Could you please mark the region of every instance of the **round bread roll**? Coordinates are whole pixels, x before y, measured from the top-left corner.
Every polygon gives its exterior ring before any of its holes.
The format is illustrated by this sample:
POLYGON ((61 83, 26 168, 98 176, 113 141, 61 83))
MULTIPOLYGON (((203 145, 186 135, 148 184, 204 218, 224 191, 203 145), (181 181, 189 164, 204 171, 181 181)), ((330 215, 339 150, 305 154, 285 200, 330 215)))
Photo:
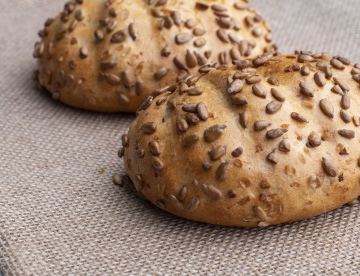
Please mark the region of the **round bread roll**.
POLYGON ((102 112, 135 112, 145 98, 155 93, 161 87, 169 86, 186 75, 196 73, 198 68, 206 63, 215 62, 227 64, 232 60, 247 56, 252 57, 274 51, 277 46, 271 45, 272 35, 270 27, 255 10, 244 1, 224 0, 183 1, 177 0, 135 0, 131 1, 117 0, 93 0, 89 1, 77 0, 66 4, 63 12, 57 17, 46 21, 44 29, 39 32, 42 41, 35 44, 34 57, 38 58, 38 78, 42 87, 52 93, 53 98, 75 107, 102 112))
POLYGON ((199 70, 202 74, 188 78, 178 84, 174 92, 167 92, 155 98, 150 97, 144 101, 134 122, 131 126, 128 134, 122 137, 123 146, 118 155, 123 156, 126 169, 137 190, 159 207, 173 214, 192 220, 221 225, 246 227, 265 226, 309 218, 331 210, 356 199, 360 193, 360 110, 359 83, 360 67, 341 57, 330 58, 329 53, 314 54, 303 52, 298 54, 285 56, 263 55, 255 59, 234 61, 235 66, 229 68, 217 65, 204 66, 199 70))

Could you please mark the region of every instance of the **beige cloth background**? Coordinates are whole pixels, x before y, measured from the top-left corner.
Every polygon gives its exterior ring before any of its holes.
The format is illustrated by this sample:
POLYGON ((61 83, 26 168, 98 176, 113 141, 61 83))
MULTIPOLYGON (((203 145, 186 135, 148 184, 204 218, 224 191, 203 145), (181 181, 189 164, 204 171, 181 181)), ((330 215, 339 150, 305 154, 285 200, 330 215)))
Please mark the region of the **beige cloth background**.
MULTIPOLYGON (((131 187, 118 187, 112 184, 112 175, 117 172, 124 172, 123 164, 116 154, 120 144, 120 138, 135 117, 122 114, 112 115, 92 113, 71 108, 54 101, 46 93, 38 91, 30 76, 36 64, 31 56, 37 32, 47 17, 57 14, 64 2, 59 0, 0 0, 0 89, 2 97, 0 103, 0 262, 4 275, 360 275, 360 205, 346 206, 318 217, 304 221, 261 229, 240 229, 215 226, 192 222, 175 217, 138 198, 131 187), (101 167, 106 172, 100 173, 101 167)), ((360 0, 253 0, 252 2, 272 24, 276 40, 282 53, 289 53, 296 49, 311 50, 315 52, 326 50, 349 58, 356 62, 360 62, 360 0)))

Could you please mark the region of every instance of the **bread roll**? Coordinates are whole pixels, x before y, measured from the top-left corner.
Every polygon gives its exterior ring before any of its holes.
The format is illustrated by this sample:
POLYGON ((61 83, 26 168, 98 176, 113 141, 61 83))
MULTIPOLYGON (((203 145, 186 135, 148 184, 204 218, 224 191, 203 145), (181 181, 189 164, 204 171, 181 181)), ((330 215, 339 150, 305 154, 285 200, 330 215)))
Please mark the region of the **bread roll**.
POLYGON ((264 55, 252 60, 233 61, 236 65, 230 68, 206 66, 199 70, 203 73, 179 83, 173 93, 169 92, 146 100, 139 111, 139 115, 131 126, 128 134, 124 136, 120 156, 124 155, 126 169, 137 190, 159 207, 173 214, 192 220, 221 225, 246 227, 263 226, 306 219, 329 211, 357 198, 360 193, 360 112, 359 81, 360 67, 341 57, 330 58, 329 53, 315 54, 304 52, 298 55, 278 56, 264 55))
POLYGON ((158 0, 135 0, 131 1, 117 0, 94 0, 90 1, 76 0, 66 4, 63 12, 54 19, 47 20, 44 29, 39 32, 42 40, 35 45, 34 57, 38 58, 38 75, 41 87, 51 92, 53 98, 75 107, 102 112, 134 112, 148 95, 152 95, 161 87, 169 86, 186 75, 196 73, 199 66, 211 62, 230 63, 232 59, 248 56, 254 57, 263 53, 274 51, 275 46, 271 45, 272 35, 270 27, 254 9, 245 2, 232 0, 204 0, 200 1, 158 0))

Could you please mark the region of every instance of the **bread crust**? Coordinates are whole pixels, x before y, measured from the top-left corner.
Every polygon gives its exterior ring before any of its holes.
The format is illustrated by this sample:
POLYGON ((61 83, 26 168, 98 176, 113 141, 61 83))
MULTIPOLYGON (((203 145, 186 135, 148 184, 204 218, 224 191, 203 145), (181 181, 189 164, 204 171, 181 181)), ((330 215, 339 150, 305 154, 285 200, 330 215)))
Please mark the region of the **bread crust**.
POLYGON ((219 68, 201 76, 195 87, 203 91, 201 95, 193 96, 179 92, 180 83, 174 93, 167 93, 154 98, 149 107, 141 111, 129 130, 128 143, 124 149, 124 162, 128 173, 138 190, 155 205, 173 214, 192 220, 221 225, 245 227, 264 226, 306 219, 329 211, 357 198, 360 193, 360 144, 359 123, 360 107, 359 86, 357 74, 359 65, 341 63, 344 69, 338 69, 330 64, 337 64, 325 54, 316 54, 313 59, 311 55, 268 56, 259 68, 253 65, 258 63, 250 60, 248 68, 240 69, 236 66, 227 69, 219 68), (261 76, 259 84, 250 84, 243 78, 243 88, 236 95, 246 96, 248 103, 242 106, 234 104, 233 95, 228 93, 230 85, 228 76, 251 71, 251 76, 261 76), (187 120, 187 111, 196 112, 195 105, 202 102, 208 111, 208 120, 201 120, 195 125, 179 128, 177 124, 181 118, 187 120), (341 104, 343 95, 335 93, 334 85, 341 83, 340 93, 348 94, 351 102, 350 108, 343 110, 341 104), (157 128, 150 134, 144 134, 142 127, 147 122, 154 122, 157 128), (156 142, 159 150, 156 155, 148 148, 151 141, 156 142), (261 84, 258 89, 266 93, 265 98, 255 94, 253 86, 261 84), (313 97, 307 95, 300 87, 300 82, 313 92, 313 97), (318 75, 326 73, 327 78, 323 84, 318 81, 318 75), (351 118, 350 122, 345 122, 341 114, 344 110, 351 118), (215 127, 216 132, 204 131, 215 125, 226 126, 222 128, 215 127), (278 110, 270 114, 268 103, 275 101, 271 106, 278 110), (143 150, 143 156, 135 155, 138 150, 143 150), (278 101, 280 93, 286 100, 278 101), (232 152, 239 147, 243 152, 232 152), (163 96, 167 101, 158 101, 163 96), (278 93, 270 93, 275 88, 278 93))
POLYGON ((41 87, 51 92, 53 98, 74 107, 101 112, 135 112, 146 97, 153 94, 160 88, 168 86, 187 74, 194 74, 202 63, 218 62, 226 57, 226 63, 231 63, 230 50, 238 52, 246 44, 249 50, 243 54, 254 57, 267 51, 274 51, 275 46, 271 45, 272 36, 270 27, 255 10, 244 2, 231 0, 206 0, 200 1, 209 7, 205 10, 196 7, 198 1, 149 1, 145 0, 127 1, 116 1, 94 0, 92 1, 74 1, 66 4, 63 12, 53 20, 47 20, 44 29, 39 32, 43 41, 36 43, 34 55, 38 60, 38 77, 41 87), (186 66, 180 70, 174 62, 175 57, 186 66), (221 29, 228 43, 223 42, 216 32, 221 29), (236 19, 241 26, 237 26, 232 20, 236 19), (209 51, 213 52, 209 58, 205 58, 209 51), (222 6, 226 11, 218 11, 222 6), (206 32, 201 35, 201 29, 206 32), (189 55, 187 60, 187 50, 189 55))

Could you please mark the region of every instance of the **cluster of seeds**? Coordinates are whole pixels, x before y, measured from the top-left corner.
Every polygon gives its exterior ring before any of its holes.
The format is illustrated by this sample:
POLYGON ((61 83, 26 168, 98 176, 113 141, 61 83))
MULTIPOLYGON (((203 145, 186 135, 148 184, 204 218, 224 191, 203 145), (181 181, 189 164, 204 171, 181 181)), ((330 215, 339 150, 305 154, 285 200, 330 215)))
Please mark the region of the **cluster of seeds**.
MULTIPOLYGON (((215 4, 210 5, 205 2, 193 2, 194 11, 205 18, 212 18, 218 27, 213 33, 205 28, 200 20, 190 16, 186 12, 174 8, 175 3, 168 1, 146 1, 143 8, 149 15, 151 24, 155 25, 154 30, 160 32, 166 43, 159 48, 159 56, 150 57, 159 61, 163 58, 170 58, 166 66, 153 69, 152 63, 157 64, 157 62, 147 62, 143 61, 136 65, 133 61, 134 57, 143 54, 140 48, 137 53, 136 46, 139 39, 143 41, 146 34, 142 32, 142 23, 134 18, 124 4, 113 1, 103 0, 105 8, 104 16, 97 22, 89 22, 94 16, 87 14, 86 2, 79 0, 73 0, 66 3, 59 18, 46 20, 43 30, 38 31, 42 41, 35 44, 33 57, 41 59, 41 66, 36 76, 40 76, 41 86, 51 91, 54 98, 59 99, 61 91, 78 89, 80 94, 86 92, 81 90, 81 85, 86 79, 86 75, 76 69, 79 63, 86 61, 94 48, 98 47, 101 51, 99 65, 92 69, 98 71, 98 80, 102 88, 107 85, 110 92, 117 88, 118 97, 115 101, 120 105, 118 110, 127 109, 138 102, 131 100, 137 96, 141 99, 154 92, 153 88, 164 82, 168 82, 168 76, 176 74, 179 81, 187 76, 193 68, 205 65, 211 59, 218 60, 220 64, 227 64, 230 60, 253 55, 260 52, 273 52, 277 47, 270 44, 272 39, 270 26, 262 18, 245 0, 235 1, 221 5, 215 4), (91 43, 84 43, 77 36, 76 30, 80 25, 83 29, 86 24, 95 26, 91 43), (68 40, 72 51, 76 48, 78 57, 74 56, 67 58, 67 54, 58 53, 57 44, 62 43, 67 45, 68 40), (224 45, 222 53, 210 48, 209 39, 219 40, 224 45), (154 70, 152 81, 145 75, 148 70, 147 65, 154 70), (242 39, 245 32, 250 32, 253 39, 247 40, 242 39), (169 30, 178 32, 174 37, 169 37, 169 30), (54 69, 47 63, 60 63, 54 69), (56 34, 51 30, 56 29, 56 34)), ((133 112, 138 107, 134 105, 133 112)))
MULTIPOLYGON (((252 200, 247 196, 240 198, 236 190, 225 190, 223 184, 231 175, 232 168, 241 169, 244 163, 239 159, 244 153, 248 154, 252 149, 221 143, 224 137, 229 136, 229 126, 210 122, 215 119, 216 107, 207 105, 205 101, 195 99, 206 94, 205 87, 198 83, 206 74, 223 74, 226 81, 227 88, 224 94, 228 99, 231 108, 239 109, 239 127, 244 131, 254 132, 254 135, 263 135, 264 145, 258 145, 256 152, 262 152, 266 143, 278 144, 263 156, 268 165, 276 168, 284 154, 290 154, 292 150, 289 132, 295 131, 286 124, 274 127, 271 117, 280 112, 288 103, 286 98, 297 92, 299 100, 308 109, 313 109, 317 105, 324 117, 331 121, 339 117, 347 124, 353 122, 353 126, 343 127, 332 133, 335 140, 344 138, 350 140, 356 138, 355 127, 359 126, 360 120, 357 115, 350 116, 351 108, 351 91, 349 83, 344 81, 341 75, 346 66, 353 66, 351 73, 353 81, 359 86, 360 64, 351 65, 342 57, 329 57, 327 53, 317 54, 306 52, 299 52, 292 55, 282 56, 278 53, 266 54, 252 60, 234 60, 232 70, 218 63, 201 66, 198 76, 189 76, 177 84, 175 88, 161 90, 163 94, 154 99, 150 97, 146 99, 138 111, 139 116, 137 120, 145 120, 141 113, 153 108, 160 112, 158 107, 163 106, 169 117, 176 111, 175 129, 181 140, 182 150, 194 150, 200 142, 211 147, 203 156, 201 167, 205 174, 209 174, 207 183, 202 183, 197 179, 193 179, 191 184, 183 185, 171 194, 165 195, 157 201, 159 207, 166 208, 166 203, 185 212, 193 212, 201 206, 202 194, 207 198, 214 201, 239 198, 238 204, 243 205, 252 200), (271 73, 271 66, 277 66, 285 61, 292 64, 283 69, 283 74, 300 74, 288 77, 301 80, 294 91, 281 91, 281 79, 271 73), (250 117, 254 115, 247 110, 254 99, 267 100, 269 96, 274 98, 266 103, 263 114, 264 119, 254 120, 250 117), (320 89, 332 82, 334 87, 329 89, 327 93, 336 93, 339 98, 335 104, 333 95, 326 98, 324 90, 318 100, 319 91, 314 85, 320 89), (200 132, 198 127, 192 127, 206 122, 207 126, 200 132), (261 68, 270 73, 265 77, 261 68), (338 114, 335 105, 342 111, 338 114), (200 188, 193 193, 194 187, 200 188), (217 145, 211 146, 215 141, 217 145)), ((269 192, 273 186, 267 179, 259 179, 259 203, 255 200, 252 209, 254 218, 241 218, 246 223, 258 219, 258 226, 268 226, 274 216, 274 207, 280 215, 283 210, 275 195, 269 192)), ((320 149, 327 143, 326 136, 327 130, 322 133, 312 130, 312 117, 293 111, 285 115, 284 120, 293 121, 299 128, 296 132, 300 142, 306 137, 304 152, 311 156, 311 150, 320 149)), ((307 179, 311 189, 319 189, 327 177, 330 183, 334 183, 332 179, 338 177, 339 182, 344 181, 344 174, 337 166, 336 158, 332 155, 326 156, 325 151, 317 157, 323 170, 307 179)), ((160 148, 164 145, 157 131, 156 122, 144 122, 140 127, 144 137, 150 136, 158 140, 149 142, 150 163, 156 174, 167 168, 167 164, 162 160, 160 148)), ((351 154, 349 147, 342 144, 338 151, 339 156, 351 154)), ((143 158, 143 149, 146 153, 147 148, 136 148, 132 153, 137 158, 143 158)), ((294 175, 296 171, 292 166, 285 165, 285 175, 294 175)), ((249 179, 240 180, 240 185, 246 189, 250 185, 249 179)), ((295 189, 302 185, 293 181, 289 186, 295 189)), ((304 156, 299 152, 298 157, 302 163, 306 163, 304 156)), ((123 142, 123 147, 127 146, 127 137, 123 142)), ((360 167, 360 158, 354 161, 360 167)), ((122 156, 124 151, 120 150, 122 156)))

